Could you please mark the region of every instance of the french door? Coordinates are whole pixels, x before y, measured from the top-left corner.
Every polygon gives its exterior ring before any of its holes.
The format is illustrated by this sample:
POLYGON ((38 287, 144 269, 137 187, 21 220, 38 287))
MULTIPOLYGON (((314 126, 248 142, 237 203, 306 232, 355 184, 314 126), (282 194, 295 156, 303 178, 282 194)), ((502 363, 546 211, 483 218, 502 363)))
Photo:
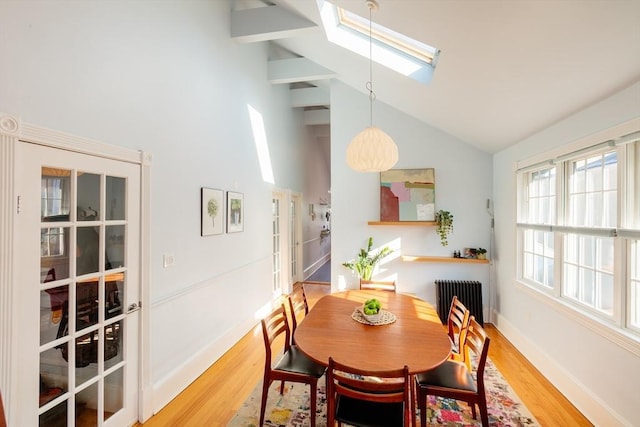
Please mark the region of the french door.
POLYGON ((300 280, 302 265, 301 261, 302 257, 300 244, 301 228, 300 208, 301 200, 300 195, 294 193, 275 190, 272 194, 272 273, 272 290, 275 297, 292 291, 294 283, 300 280))
POLYGON ((16 342, 21 368, 17 389, 18 425, 41 426, 120 426, 133 424, 137 419, 140 295, 140 165, 21 142, 16 146, 18 211, 16 225, 18 240, 16 279, 14 289, 20 308, 15 311, 21 337, 16 342))

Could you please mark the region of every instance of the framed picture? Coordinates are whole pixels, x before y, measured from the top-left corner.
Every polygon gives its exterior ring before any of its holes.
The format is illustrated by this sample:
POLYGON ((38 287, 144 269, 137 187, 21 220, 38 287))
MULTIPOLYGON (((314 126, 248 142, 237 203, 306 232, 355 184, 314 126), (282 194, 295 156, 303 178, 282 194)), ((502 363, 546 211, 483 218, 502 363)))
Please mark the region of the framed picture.
POLYGON ((435 171, 432 167, 424 169, 393 169, 381 172, 380 177, 380 221, 435 221, 435 171))
POLYGON ((222 234, 224 229, 224 192, 220 190, 203 187, 201 189, 201 236, 206 236, 218 234, 222 234))
POLYGON ((227 193, 227 233, 239 232, 243 231, 244 217, 244 211, 243 194, 229 191, 227 193))

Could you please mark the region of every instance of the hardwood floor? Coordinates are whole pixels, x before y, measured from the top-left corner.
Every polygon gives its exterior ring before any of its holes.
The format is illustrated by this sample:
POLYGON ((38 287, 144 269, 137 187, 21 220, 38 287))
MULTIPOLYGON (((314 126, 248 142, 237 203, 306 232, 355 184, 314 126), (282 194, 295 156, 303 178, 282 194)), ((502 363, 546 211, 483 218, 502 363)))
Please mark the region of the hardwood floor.
MULTIPOLYGON (((261 379, 264 365, 264 350, 260 326, 258 325, 234 346, 185 390, 157 414, 142 425, 146 427, 175 426, 225 426, 261 379)), ((510 384, 542 426, 591 426, 592 424, 553 386, 489 323, 484 326, 491 338, 489 356, 510 384)), ((317 299, 330 292, 330 286, 317 284, 304 284, 309 303, 312 307, 317 299)))

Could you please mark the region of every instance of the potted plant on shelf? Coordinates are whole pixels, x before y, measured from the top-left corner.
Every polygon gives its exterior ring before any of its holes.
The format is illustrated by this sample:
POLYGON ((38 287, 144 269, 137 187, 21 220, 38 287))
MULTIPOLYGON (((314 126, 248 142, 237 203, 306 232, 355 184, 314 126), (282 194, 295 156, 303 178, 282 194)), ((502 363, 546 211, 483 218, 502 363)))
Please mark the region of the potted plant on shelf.
POLYGON ((436 228, 436 232, 439 236, 441 241, 442 246, 448 246, 448 236, 453 230, 453 215, 448 211, 443 210, 439 210, 435 216, 436 228))
POLYGON ((485 260, 486 258, 486 256, 487 250, 483 248, 478 248, 476 249, 477 259, 481 260, 485 260))
POLYGON ((393 250, 387 246, 384 247, 376 251, 372 250, 373 244, 373 238, 369 236, 367 249, 360 249, 360 250, 355 261, 345 262, 342 265, 356 273, 361 281, 371 281, 375 267, 381 260, 391 254, 393 250))

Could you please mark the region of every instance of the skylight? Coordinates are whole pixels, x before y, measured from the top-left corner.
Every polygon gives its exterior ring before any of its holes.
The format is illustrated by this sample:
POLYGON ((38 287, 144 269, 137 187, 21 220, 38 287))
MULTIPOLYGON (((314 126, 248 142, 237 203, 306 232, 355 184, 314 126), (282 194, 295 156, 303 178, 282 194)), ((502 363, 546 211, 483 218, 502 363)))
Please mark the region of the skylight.
MULTIPOLYGON (((371 25, 372 53, 372 60, 386 67, 425 84, 430 83, 439 53, 438 49, 394 31, 372 21, 371 25)), ((323 24, 328 40, 364 57, 369 58, 369 17, 363 17, 334 5, 326 0, 317 0, 323 24)))

